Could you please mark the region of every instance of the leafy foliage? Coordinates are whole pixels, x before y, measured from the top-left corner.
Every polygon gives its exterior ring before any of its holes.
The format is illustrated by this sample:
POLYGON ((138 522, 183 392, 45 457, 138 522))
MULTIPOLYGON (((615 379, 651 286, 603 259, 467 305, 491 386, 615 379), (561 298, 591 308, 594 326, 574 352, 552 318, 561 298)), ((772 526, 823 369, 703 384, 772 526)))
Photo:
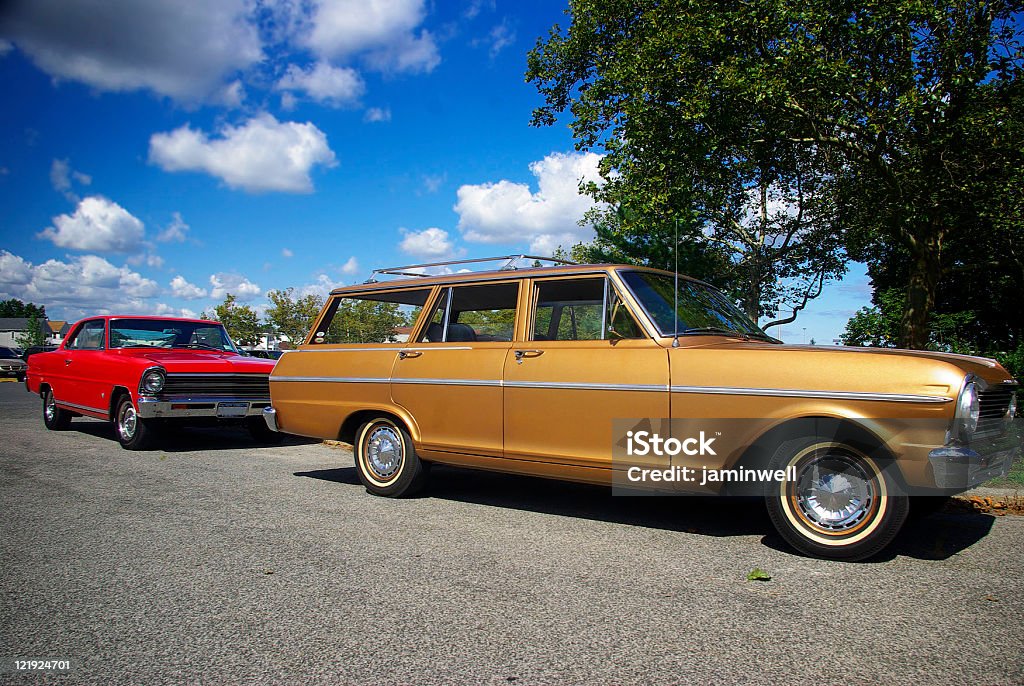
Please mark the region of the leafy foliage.
POLYGON ((223 303, 215 307, 212 314, 204 312, 201 318, 208 319, 213 319, 222 323, 236 345, 255 345, 259 340, 262 329, 257 313, 251 306, 238 304, 235 294, 227 294, 223 303))
MULTIPOLYGON (((897 288, 903 295, 898 336, 900 344, 923 349, 931 340, 936 311, 950 315, 974 308, 941 306, 944 298, 962 301, 998 291, 1000 303, 1024 288, 1021 254, 1024 198, 1024 108, 1019 73, 1022 62, 1020 1, 951 0, 940 4, 906 0, 852 4, 831 0, 572 0, 569 28, 558 27, 530 53, 527 75, 546 100, 534 113, 533 124, 548 125, 568 109, 578 148, 606 150, 601 169, 606 183, 586 190, 614 207, 630 206, 640 219, 633 227, 608 221, 604 236, 599 224, 612 211, 599 209, 597 250, 622 249, 624 242, 643 255, 653 245, 671 245, 664 227, 692 212, 696 220, 682 235, 710 265, 726 257, 729 268, 712 281, 741 296, 749 313, 785 306, 796 310, 828 280, 843 274, 844 245, 851 256, 867 262, 879 291, 897 288), (946 286, 968 279, 971 289, 946 286)), ((982 327, 994 329, 1010 350, 1021 340, 1020 307, 982 327)))
POLYGON ((19 318, 37 316, 45 319, 46 315, 45 310, 45 306, 40 306, 30 303, 25 303, 17 299, 0 300, 0 317, 9 318, 19 318))
POLYGON ((16 342, 19 347, 26 348, 45 345, 47 336, 45 332, 46 320, 43 308, 37 308, 29 304, 28 308, 35 308, 27 310, 30 313, 22 316, 27 316, 28 320, 26 330, 16 336, 16 342))
POLYGON ((396 329, 408 325, 410 320, 402 312, 399 304, 351 298, 343 298, 339 302, 329 325, 325 342, 330 343, 385 343, 397 341, 396 329))
POLYGON ((298 345, 304 340, 313 323, 323 306, 325 300, 320 296, 311 294, 300 297, 295 296, 294 288, 289 287, 285 290, 270 290, 267 295, 273 305, 266 311, 266 321, 278 332, 286 336, 293 345, 298 345))

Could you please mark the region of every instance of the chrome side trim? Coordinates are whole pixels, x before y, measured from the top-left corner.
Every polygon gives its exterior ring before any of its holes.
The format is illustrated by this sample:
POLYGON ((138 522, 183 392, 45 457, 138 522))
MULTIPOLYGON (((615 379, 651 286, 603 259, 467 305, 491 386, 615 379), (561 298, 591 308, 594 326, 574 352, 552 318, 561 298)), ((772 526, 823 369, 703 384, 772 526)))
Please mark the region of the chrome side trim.
MULTIPOLYGON (((366 348, 325 348, 293 350, 287 351, 293 353, 312 353, 345 352, 377 352, 386 351, 399 352, 400 350, 413 351, 441 351, 464 350, 473 350, 473 348, 467 346, 451 347, 453 346, 437 347, 400 347, 402 344, 394 344, 394 347, 366 348)), ((317 344, 320 345, 330 345, 328 344, 317 344)))
POLYGON ((656 384, 619 384, 575 382, 544 382, 522 381, 506 381, 503 385, 508 388, 525 388, 571 390, 598 390, 621 391, 654 392, 667 392, 669 389, 668 385, 656 384))
POLYGON ((325 377, 303 376, 271 376, 270 382, 313 382, 336 383, 390 383, 390 378, 350 377, 325 377))
POLYGON ((105 408, 101 409, 60 400, 55 398, 55 403, 58 405, 68 407, 77 410, 85 411, 106 416, 109 416, 109 410, 105 408))
POLYGON ((726 387, 679 386, 672 385, 671 392, 676 393, 730 395, 789 397, 825 399, 879 401, 917 403, 943 403, 952 402, 952 398, 937 396, 879 393, 827 391, 788 389, 726 387))

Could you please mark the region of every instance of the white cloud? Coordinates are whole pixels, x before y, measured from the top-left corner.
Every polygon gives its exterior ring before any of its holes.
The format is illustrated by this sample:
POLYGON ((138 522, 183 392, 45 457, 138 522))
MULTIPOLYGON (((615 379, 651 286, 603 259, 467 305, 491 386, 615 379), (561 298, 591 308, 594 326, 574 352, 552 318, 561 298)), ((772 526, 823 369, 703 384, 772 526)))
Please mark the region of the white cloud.
POLYGON ((135 252, 141 247, 144 234, 144 224, 119 205, 101 196, 91 196, 80 201, 73 215, 63 214, 53 218, 54 226, 43 230, 38 236, 52 241, 55 245, 76 250, 89 251, 130 253, 135 252))
POLYGON ((178 308, 162 303, 157 303, 153 309, 153 314, 159 316, 169 316, 194 319, 198 317, 195 311, 188 308, 178 308))
POLYGON ((357 273, 360 268, 359 262, 355 256, 351 256, 339 270, 343 275, 352 275, 357 273))
POLYGON ((515 31, 506 19, 499 24, 493 27, 486 37, 477 39, 471 42, 475 46, 487 46, 489 57, 493 59, 505 48, 514 44, 516 40, 517 36, 515 31))
POLYGON ((498 243, 515 244, 529 241, 531 251, 547 254, 560 245, 567 248, 592 236, 592 229, 577 225, 585 212, 594 206, 594 200, 578 191, 581 180, 601 181, 598 171, 599 155, 592 153, 553 153, 528 167, 537 180, 538 190, 535 194, 527 185, 504 180, 494 183, 461 186, 457 192, 457 202, 453 209, 460 215, 458 228, 466 241, 491 244, 498 243))
POLYGON ((392 117, 390 108, 384 108, 372 107, 367 109, 364 115, 363 120, 370 123, 386 122, 390 122, 392 117))
POLYGON ((294 256, 294 255, 293 251, 288 248, 283 248, 281 252, 283 258, 290 258, 294 256))
POLYGON ((51 317, 75 318, 91 314, 143 312, 150 312, 154 305, 149 301, 161 292, 157 283, 126 267, 118 267, 101 257, 94 255, 86 255, 68 258, 66 262, 54 259, 35 265, 7 251, 0 251, 0 299, 14 298, 46 305, 51 317))
POLYGON ((422 178, 423 184, 423 188, 426 193, 435 193, 440 189, 441 185, 447 181, 447 173, 432 175, 424 175, 422 178))
POLYGON ((304 297, 308 295, 316 295, 325 298, 334 289, 346 285, 342 282, 336 281, 326 274, 320 272, 312 284, 307 284, 296 289, 298 297, 304 297))
POLYGON ((424 0, 317 0, 311 19, 312 28, 305 37, 306 46, 325 59, 339 59, 362 55, 369 67, 383 71, 429 72, 439 64, 440 59, 435 41, 428 31, 415 32, 425 16, 424 0))
POLYGON ((150 90, 183 101, 215 101, 229 104, 240 96, 239 86, 228 83, 232 75, 261 61, 263 54, 255 17, 258 4, 245 0, 151 0, 143 3, 136 0, 35 0, 10 4, 0 22, 0 28, 38 67, 55 78, 82 82, 104 91, 150 90))
POLYGON ((274 191, 301 193, 313 192, 310 171, 315 164, 333 168, 337 161, 324 133, 311 123, 279 122, 272 115, 264 113, 256 116, 240 126, 224 126, 216 139, 187 125, 168 133, 155 133, 150 140, 149 160, 167 171, 202 171, 222 179, 230 187, 251 192, 274 191))
POLYGON ((184 221, 179 211, 172 214, 172 221, 166 228, 157 235, 156 240, 160 242, 183 242, 187 239, 187 235, 190 228, 184 221))
POLYGON ((183 276, 177 275, 170 281, 171 294, 175 297, 187 300, 193 300, 207 297, 207 290, 188 282, 183 276))
POLYGON ((51 184, 55 189, 73 202, 78 202, 79 196, 72 191, 73 181, 83 185, 90 185, 92 181, 92 177, 71 168, 68 160, 64 160, 54 159, 51 166, 50 175, 51 184))
POLYGON ((318 102, 336 107, 354 103, 365 93, 365 84, 359 74, 354 69, 334 67, 322 60, 306 71, 294 64, 289 66, 285 74, 276 85, 277 90, 305 92, 309 97, 318 102))
POLYGON ((447 232, 439 228, 431 227, 418 232, 400 229, 404 237, 399 246, 400 250, 408 254, 419 258, 441 260, 455 255, 455 247, 447 232))
POLYGON ((220 272, 210 276, 209 280, 211 285, 209 292, 210 297, 217 300, 222 300, 229 294, 234 294, 239 301, 250 301, 262 294, 262 289, 246 277, 236 274, 220 272))

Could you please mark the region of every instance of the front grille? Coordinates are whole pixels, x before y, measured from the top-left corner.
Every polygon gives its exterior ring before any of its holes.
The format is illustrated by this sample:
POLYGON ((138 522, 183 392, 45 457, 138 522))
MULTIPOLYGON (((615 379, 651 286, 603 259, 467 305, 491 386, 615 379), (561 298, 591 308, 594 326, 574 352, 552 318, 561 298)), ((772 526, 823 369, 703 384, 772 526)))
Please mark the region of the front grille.
POLYGON ((1003 421, 1013 395, 1017 388, 1014 384, 1000 384, 980 392, 979 396, 980 406, 980 415, 977 433, 984 433, 1003 430, 1003 421))
POLYGON ((162 396, 264 398, 270 398, 269 383, 269 374, 176 374, 172 373, 167 376, 162 396))

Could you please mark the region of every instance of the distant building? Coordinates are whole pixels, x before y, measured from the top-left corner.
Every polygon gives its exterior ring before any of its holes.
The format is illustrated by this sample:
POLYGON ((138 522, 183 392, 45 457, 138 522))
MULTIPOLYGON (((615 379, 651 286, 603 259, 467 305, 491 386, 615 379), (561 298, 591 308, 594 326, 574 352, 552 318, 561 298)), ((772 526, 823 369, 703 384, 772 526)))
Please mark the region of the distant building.
POLYGON ((69 322, 61 320, 48 320, 49 334, 46 341, 55 345, 59 345, 67 335, 70 329, 70 325, 69 322))
MULTIPOLYGON (((30 318, 0 318, 0 346, 11 347, 19 347, 18 339, 29 330, 30 318)), ((42 332, 48 339, 51 333, 50 328, 45 319, 39 322, 42 332)))

